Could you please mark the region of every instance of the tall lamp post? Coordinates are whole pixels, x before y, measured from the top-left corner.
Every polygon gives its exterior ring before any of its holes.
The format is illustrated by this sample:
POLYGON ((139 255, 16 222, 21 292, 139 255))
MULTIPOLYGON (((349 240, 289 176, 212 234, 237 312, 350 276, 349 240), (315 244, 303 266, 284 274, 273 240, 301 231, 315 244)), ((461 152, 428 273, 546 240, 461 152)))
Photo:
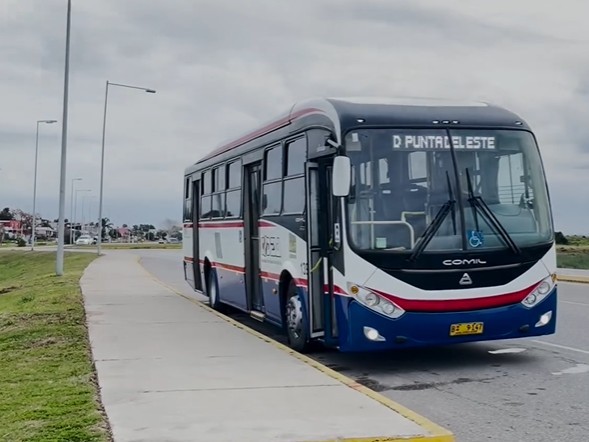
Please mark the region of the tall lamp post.
POLYGON ((67 0, 66 36, 64 79, 63 113, 62 124, 62 138, 60 170, 59 212, 58 219, 58 243, 56 257, 56 276, 62 276, 64 272, 64 245, 65 222, 64 218, 65 214, 65 195, 66 179, 67 133, 68 111, 69 81, 70 36, 71 24, 71 0, 67 0))
POLYGON ((82 181, 82 178, 73 178, 71 181, 70 212, 70 244, 73 244, 73 228, 74 208, 74 182, 77 181, 82 181))
POLYGON ((99 231, 97 241, 97 254, 101 255, 102 229, 102 219, 103 197, 104 166, 105 144, 106 123, 108 96, 109 86, 117 86, 121 87, 141 90, 147 93, 157 93, 154 89, 145 88, 136 86, 114 83, 107 81, 106 80, 105 96, 102 137, 101 160, 100 188, 99 195, 98 224, 99 231))
MULTIPOLYGON (((78 192, 91 192, 91 189, 77 189, 75 190, 74 207, 74 214, 73 218, 76 219, 77 219, 77 215, 78 199, 78 192)), ((81 224, 80 226, 80 233, 81 231, 81 224)))
POLYGON ((36 237, 36 201, 37 179, 38 153, 39 137, 39 124, 42 123, 48 124, 52 124, 57 122, 57 120, 38 120, 36 126, 36 143, 35 152, 34 175, 33 203, 33 212, 31 240, 31 250, 34 250, 35 241, 36 237))

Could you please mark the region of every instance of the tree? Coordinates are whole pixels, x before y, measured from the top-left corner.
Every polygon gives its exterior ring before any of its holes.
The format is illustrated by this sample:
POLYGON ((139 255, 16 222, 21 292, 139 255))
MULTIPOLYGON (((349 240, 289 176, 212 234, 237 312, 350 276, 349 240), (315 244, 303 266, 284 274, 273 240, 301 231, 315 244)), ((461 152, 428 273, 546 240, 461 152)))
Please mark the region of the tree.
POLYGON ((562 232, 558 231, 559 232, 555 232, 555 240, 556 244, 563 245, 567 245, 569 242, 565 235, 562 232))
POLYGON ((14 218, 14 216, 10 208, 6 207, 0 211, 0 220, 13 220, 14 218))
POLYGON ((101 234, 101 238, 106 239, 107 235, 110 235, 112 238, 112 232, 114 231, 113 227, 113 223, 111 222, 109 218, 102 218, 101 222, 102 224, 101 234))

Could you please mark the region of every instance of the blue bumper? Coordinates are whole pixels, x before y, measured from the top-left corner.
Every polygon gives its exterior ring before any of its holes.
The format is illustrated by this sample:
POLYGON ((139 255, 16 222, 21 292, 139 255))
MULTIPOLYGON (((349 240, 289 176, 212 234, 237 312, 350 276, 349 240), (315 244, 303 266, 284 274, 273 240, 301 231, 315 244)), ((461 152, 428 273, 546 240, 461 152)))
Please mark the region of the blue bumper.
POLYGON ((372 351, 431 346, 436 346, 478 341, 519 338, 552 334, 555 332, 557 307, 557 289, 555 288, 544 300, 530 310, 519 303, 510 306, 466 312, 428 313, 407 312, 398 319, 390 319, 372 311, 354 300, 346 299, 348 305, 342 304, 339 313, 340 334, 339 347, 341 351, 372 351), (483 334, 453 337, 449 334, 452 323, 484 322, 483 334), (371 341, 364 334, 364 326, 375 328, 385 341, 371 341), (545 326, 535 327, 540 317, 548 311, 552 311, 552 318, 545 326))

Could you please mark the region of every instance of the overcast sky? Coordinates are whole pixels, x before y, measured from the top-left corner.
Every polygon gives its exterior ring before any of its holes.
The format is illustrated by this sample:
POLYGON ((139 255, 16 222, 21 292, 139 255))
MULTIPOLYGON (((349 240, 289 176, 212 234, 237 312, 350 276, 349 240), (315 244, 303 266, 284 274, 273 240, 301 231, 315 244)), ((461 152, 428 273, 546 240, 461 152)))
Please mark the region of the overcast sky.
MULTIPOLYGON (((586 24, 589 8, 587 0, 563 0, 559 2, 447 0, 443 2, 384 0, 250 0, 246 2, 219 0, 73 0, 72 18, 69 127, 67 167, 67 212, 68 218, 71 178, 82 177, 76 186, 92 192, 78 192, 78 208, 85 194, 85 215, 97 218, 102 120, 106 80, 156 89, 155 95, 118 87, 110 87, 105 162, 104 214, 118 224, 152 223, 159 226, 167 218, 181 221, 182 171, 216 144, 282 112, 298 100, 319 96, 428 96, 486 100, 505 106, 520 114, 536 131, 547 171, 557 230, 589 235, 589 28, 586 24)), ((66 0, 0 0, 0 205, 31 211, 36 120, 59 119, 59 124, 40 126, 37 210, 47 218, 57 218, 65 41, 66 0)))

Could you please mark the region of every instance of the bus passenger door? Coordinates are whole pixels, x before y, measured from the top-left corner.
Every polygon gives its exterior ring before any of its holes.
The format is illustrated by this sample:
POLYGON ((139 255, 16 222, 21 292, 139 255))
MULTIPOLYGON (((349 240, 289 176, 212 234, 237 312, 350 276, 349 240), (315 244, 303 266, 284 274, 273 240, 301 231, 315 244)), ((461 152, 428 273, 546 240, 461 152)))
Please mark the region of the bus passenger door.
POLYGON ((203 292, 203 289, 201 277, 200 252, 199 247, 199 226, 200 204, 200 180, 198 180, 193 182, 192 197, 193 198, 192 205, 193 210, 192 217, 193 228, 192 235, 193 261, 193 266, 195 289, 199 291, 203 292))
POLYGON ((259 220, 261 212, 261 164, 260 162, 245 166, 244 216, 245 271, 248 311, 264 313, 264 306, 260 275, 260 261, 259 220))
POLYGON ((309 162, 306 167, 307 217, 307 253, 308 261, 307 272, 309 296, 309 316, 311 337, 320 337, 325 335, 325 328, 332 329, 325 321, 330 321, 331 306, 330 283, 331 278, 329 277, 330 267, 327 254, 329 238, 328 230, 330 213, 328 205, 330 194, 330 189, 326 166, 309 162))

